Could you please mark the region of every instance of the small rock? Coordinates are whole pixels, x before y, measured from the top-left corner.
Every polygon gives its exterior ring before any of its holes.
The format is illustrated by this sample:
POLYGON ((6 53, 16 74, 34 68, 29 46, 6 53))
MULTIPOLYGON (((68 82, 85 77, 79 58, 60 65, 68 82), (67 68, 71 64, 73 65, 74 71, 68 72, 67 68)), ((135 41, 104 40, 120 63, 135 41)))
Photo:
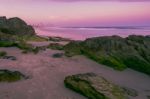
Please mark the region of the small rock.
POLYGON ((48 48, 55 50, 63 50, 64 45, 62 45, 58 43, 50 43, 48 46, 48 48))
POLYGON ((5 69, 1 69, 0 72, 0 82, 13 82, 18 81, 22 79, 27 79, 27 77, 25 75, 18 71, 12 71, 5 69))
POLYGON ((15 60, 13 61, 17 60, 17 58, 13 56, 4 56, 2 59, 15 60))
POLYGON ((52 57, 55 58, 60 58, 65 54, 61 53, 56 53, 55 55, 54 53, 52 57))
POLYGON ((124 87, 123 88, 124 92, 128 95, 134 97, 138 96, 138 92, 135 90, 130 88, 124 87))

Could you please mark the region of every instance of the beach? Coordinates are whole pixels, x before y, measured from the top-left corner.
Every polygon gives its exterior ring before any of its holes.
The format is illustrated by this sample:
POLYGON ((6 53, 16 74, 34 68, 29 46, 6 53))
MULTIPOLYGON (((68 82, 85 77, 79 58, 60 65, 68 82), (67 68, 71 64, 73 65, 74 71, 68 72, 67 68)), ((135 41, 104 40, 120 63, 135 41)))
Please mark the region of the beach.
MULTIPOLYGON (((131 99, 147 99, 147 97, 145 97, 150 95, 150 78, 149 76, 139 72, 129 69, 127 69, 123 71, 118 71, 103 65, 97 63, 89 59, 84 56, 80 56, 68 57, 64 56, 60 58, 55 58, 54 59, 53 54, 58 53, 65 53, 62 51, 47 49, 45 51, 41 51, 37 54, 29 53, 25 54, 21 53, 20 49, 14 47, 6 48, 0 47, 0 51, 5 51, 9 54, 8 55, 14 56, 18 59, 15 61, 4 59, 0 59, 0 69, 5 69, 16 70, 21 72, 30 77, 26 80, 23 80, 11 83, 0 83, 0 99, 86 99, 85 97, 81 95, 66 88, 65 88, 64 84, 64 80, 66 76, 71 75, 92 72, 104 77, 105 78, 109 81, 121 86, 132 88, 138 92, 138 96, 131 99)), ((35 46, 43 46, 48 44, 51 42, 29 42, 35 46)))

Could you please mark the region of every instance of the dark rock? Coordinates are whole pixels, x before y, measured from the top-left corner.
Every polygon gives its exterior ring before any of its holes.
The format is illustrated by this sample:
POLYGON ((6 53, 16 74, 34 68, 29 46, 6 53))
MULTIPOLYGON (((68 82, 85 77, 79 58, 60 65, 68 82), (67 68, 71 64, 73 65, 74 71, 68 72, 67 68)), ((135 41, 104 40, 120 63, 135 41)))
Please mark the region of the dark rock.
POLYGON ((4 59, 13 60, 13 61, 17 60, 17 58, 13 56, 5 56, 1 58, 4 59))
POLYGON ((150 96, 147 96, 147 99, 150 99, 150 96))
POLYGON ((8 19, 5 17, 0 17, 0 31, 4 33, 10 34, 25 35, 35 35, 35 31, 32 26, 28 25, 21 19, 16 17, 8 19))
POLYGON ((66 77, 64 82, 66 87, 71 89, 85 96, 89 99, 128 99, 127 95, 124 92, 122 88, 108 81, 104 78, 93 73, 87 73, 85 74, 79 74, 66 77))
POLYGON ((7 54, 8 53, 4 51, 0 51, 0 58, 6 56, 7 54))
POLYGON ((20 72, 18 71, 12 71, 5 69, 1 69, 0 72, 0 82, 13 82, 18 81, 22 79, 26 79, 26 76, 20 72))
POLYGON ((7 56, 7 52, 3 51, 0 51, 0 59, 4 59, 13 60, 17 60, 17 58, 13 56, 7 56))
POLYGON ((3 17, 0 17, 0 28, 7 28, 8 27, 7 24, 7 20, 5 16, 1 16, 3 17))
POLYGON ((55 53, 57 54, 53 54, 53 58, 60 58, 65 54, 61 53, 55 53))

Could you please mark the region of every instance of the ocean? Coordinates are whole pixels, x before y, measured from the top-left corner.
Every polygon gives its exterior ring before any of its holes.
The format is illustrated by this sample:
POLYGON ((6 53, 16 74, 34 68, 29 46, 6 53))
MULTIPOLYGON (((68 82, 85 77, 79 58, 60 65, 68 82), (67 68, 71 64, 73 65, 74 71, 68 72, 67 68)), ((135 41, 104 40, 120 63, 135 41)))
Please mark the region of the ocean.
POLYGON ((75 40, 85 40, 87 38, 103 36, 108 36, 117 35, 123 37, 127 37, 129 35, 150 35, 150 27, 146 26, 140 26, 134 27, 129 26, 125 27, 36 27, 36 32, 38 35, 45 36, 56 36, 60 37, 69 38, 75 40))

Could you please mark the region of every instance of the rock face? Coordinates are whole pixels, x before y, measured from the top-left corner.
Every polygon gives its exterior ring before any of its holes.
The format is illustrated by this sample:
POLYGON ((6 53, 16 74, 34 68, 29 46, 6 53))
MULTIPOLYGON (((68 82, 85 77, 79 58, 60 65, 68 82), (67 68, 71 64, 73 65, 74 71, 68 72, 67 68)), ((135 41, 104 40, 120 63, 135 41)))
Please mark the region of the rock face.
POLYGON ((64 82, 67 88, 69 88, 87 97, 89 98, 87 99, 128 99, 127 96, 126 92, 125 94, 122 88, 108 81, 104 78, 93 73, 87 73, 85 74, 79 74, 71 76, 66 77, 64 82))
POLYGON ((35 34, 35 30, 31 27, 33 26, 28 25, 22 20, 21 19, 16 17, 8 19, 7 18, 3 16, 4 17, 0 17, 0 31, 4 33, 12 34, 23 35, 34 35, 35 34))
POLYGON ((102 64, 112 67, 119 70, 123 70, 128 67, 133 69, 147 74, 150 75, 150 37, 148 36, 138 36, 132 35, 126 38, 122 38, 118 36, 100 37, 90 38, 84 41, 74 41, 68 44, 64 47, 65 52, 67 56, 79 55, 81 54, 86 56, 93 60, 94 60, 99 63, 102 64))

